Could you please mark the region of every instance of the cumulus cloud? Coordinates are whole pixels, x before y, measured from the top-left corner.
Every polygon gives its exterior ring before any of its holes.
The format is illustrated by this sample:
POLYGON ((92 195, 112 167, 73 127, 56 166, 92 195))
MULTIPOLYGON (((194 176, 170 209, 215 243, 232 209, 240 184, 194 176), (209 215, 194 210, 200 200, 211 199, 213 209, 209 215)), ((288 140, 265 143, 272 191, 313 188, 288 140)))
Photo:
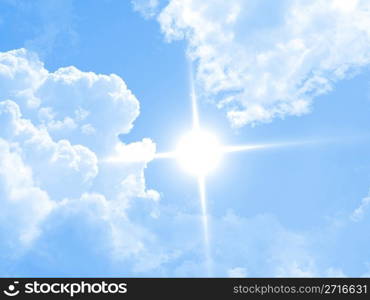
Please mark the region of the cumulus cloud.
POLYGON ((20 155, 27 165, 31 166, 36 180, 41 188, 47 189, 48 193, 56 200, 76 193, 80 193, 87 188, 92 179, 96 176, 98 171, 97 160, 96 154, 83 145, 73 145, 66 139, 54 141, 48 133, 47 128, 38 128, 29 120, 22 118, 20 107, 14 102, 10 100, 0 101, 0 122, 1 128, 0 137, 4 139, 18 149, 20 155))
POLYGON ((146 203, 142 211, 150 218, 158 216, 157 204, 159 200, 159 192, 146 188, 144 170, 148 162, 154 158, 155 144, 149 138, 130 144, 123 144, 119 139, 119 135, 129 131, 139 113, 139 103, 121 78, 116 75, 102 75, 89 72, 83 72, 74 67, 61 68, 52 73, 46 70, 36 55, 24 49, 0 53, 0 201, 1 205, 0 222, 0 237, 4 244, 2 255, 10 254, 12 249, 24 249, 31 246, 37 238, 43 240, 43 232, 54 231, 48 242, 52 244, 53 240, 69 221, 74 220, 77 228, 82 226, 79 220, 84 219, 108 246, 112 255, 126 258, 139 253, 147 255, 147 244, 152 238, 152 234, 132 221, 127 212, 133 205, 134 199, 141 199, 146 203), (123 161, 114 163, 107 162, 105 158, 119 154, 123 161))
POLYGON ((40 234, 40 224, 48 215, 52 210, 54 206, 54 202, 50 200, 47 192, 38 187, 33 179, 32 169, 25 165, 17 147, 0 138, 0 203, 1 207, 0 218, 0 231, 2 250, 2 255, 17 250, 17 245, 28 247, 33 240, 40 234))
POLYGON ((1 52, 0 55, 0 95, 1 99, 17 99, 17 102, 25 108, 33 108, 39 106, 39 99, 36 99, 33 93, 40 86, 47 76, 48 72, 44 68, 42 63, 34 53, 29 52, 24 49, 14 50, 15 51, 1 52))
POLYGON ((370 3, 365 0, 325 0, 311 1, 307 0, 261 1, 253 0, 249 1, 239 0, 234 1, 222 0, 171 0, 168 4, 157 16, 163 32, 168 40, 187 39, 190 58, 197 64, 196 73, 198 88, 202 96, 215 102, 218 107, 226 109, 227 115, 234 127, 263 122, 269 122, 276 118, 283 118, 290 115, 298 116, 310 112, 313 97, 330 91, 336 81, 346 78, 370 62, 370 3))
POLYGON ((44 108, 43 114, 39 117, 39 121, 47 127, 51 135, 58 138, 63 138, 68 137, 72 142, 85 144, 91 149, 97 152, 103 151, 107 152, 116 140, 119 134, 126 133, 132 128, 132 124, 139 114, 139 103, 121 78, 115 75, 100 75, 90 72, 82 72, 74 67, 67 67, 50 74, 35 94, 36 98, 42 99, 41 107, 44 108))
MULTIPOLYGON (((147 199, 152 199, 151 193, 145 194, 141 191, 137 190, 138 194, 133 194, 131 190, 126 194, 126 185, 121 188, 121 194, 114 198, 110 198, 100 193, 83 193, 80 198, 72 199, 66 199, 59 203, 59 209, 54 210, 52 217, 63 221, 63 223, 73 224, 81 231, 86 238, 82 243, 88 248, 95 248, 97 254, 106 260, 121 264, 128 264, 131 268, 126 272, 147 272, 152 270, 159 266, 165 258, 166 254, 164 250, 160 248, 156 235, 145 226, 133 221, 129 209, 128 200, 132 200, 135 197, 141 197, 147 199), (80 218, 84 218, 84 224, 81 224, 80 218)), ((49 225, 50 230, 47 234, 59 234, 60 228, 52 223, 49 225)), ((142 211, 148 215, 145 218, 152 218, 145 207, 141 206, 142 211)), ((130 185, 138 187, 133 180, 130 185)), ((86 251, 88 256, 92 251, 86 251)))
POLYGON ((124 81, 116 75, 102 75, 91 72, 83 72, 73 67, 61 68, 52 73, 48 72, 36 56, 24 49, 0 53, 0 99, 12 99, 22 106, 22 114, 33 121, 37 125, 45 127, 53 138, 58 139, 66 138, 76 144, 82 144, 99 153, 108 151, 116 143, 118 134, 127 133, 132 128, 133 124, 139 113, 139 102, 127 87, 124 81))

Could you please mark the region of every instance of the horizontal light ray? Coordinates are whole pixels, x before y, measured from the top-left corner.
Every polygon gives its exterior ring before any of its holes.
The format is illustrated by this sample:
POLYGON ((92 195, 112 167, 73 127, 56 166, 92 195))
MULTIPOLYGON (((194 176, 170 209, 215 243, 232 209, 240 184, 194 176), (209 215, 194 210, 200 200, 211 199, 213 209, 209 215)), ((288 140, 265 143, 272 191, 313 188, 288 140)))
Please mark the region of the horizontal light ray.
MULTIPOLYGON (((303 142, 289 142, 285 143, 265 144, 253 144, 243 145, 221 146, 220 151, 223 153, 228 153, 248 151, 271 148, 284 147, 298 146, 311 144, 322 143, 322 141, 305 141, 303 142)), ((140 158, 131 157, 117 156, 113 157, 113 156, 102 160, 101 162, 110 163, 125 163, 141 161, 143 160, 139 157, 140 158)), ((154 154, 154 159, 176 159, 178 156, 178 152, 174 151, 168 152, 162 152, 154 154)))
POLYGON ((260 145, 245 145, 227 146, 223 146, 222 148, 222 152, 224 153, 237 152, 253 150, 267 148, 268 148, 272 145, 262 144, 260 145))
POLYGON ((163 152, 161 153, 157 153, 154 155, 154 159, 166 159, 171 158, 169 159, 176 158, 176 152, 163 152))
POLYGON ((203 176, 198 176, 198 183, 199 193, 201 208, 202 219, 203 229, 204 249, 205 257, 205 261, 207 274, 209 277, 212 276, 212 261, 211 256, 210 241, 210 237, 208 225, 208 218, 207 207, 206 192, 205 177, 203 176))
POLYGON ((124 164, 125 163, 132 163, 144 161, 146 160, 142 159, 136 159, 131 157, 127 157, 111 156, 113 157, 108 157, 104 159, 101 159, 100 162, 103 163, 119 164, 120 163, 124 164))
MULTIPOLYGON (((111 156, 101 160, 101 162, 106 163, 129 163, 145 161, 151 160, 151 158, 149 158, 146 160, 139 157, 135 158, 136 157, 115 156, 111 156)), ((176 152, 164 152, 160 153, 155 153, 153 159, 172 159, 176 158, 176 152)))
POLYGON ((310 144, 317 143, 317 141, 306 141, 302 142, 289 142, 285 143, 265 144, 255 144, 243 145, 227 146, 223 146, 222 148, 222 152, 225 153, 248 151, 260 149, 276 148, 281 147, 288 147, 305 145, 310 144))

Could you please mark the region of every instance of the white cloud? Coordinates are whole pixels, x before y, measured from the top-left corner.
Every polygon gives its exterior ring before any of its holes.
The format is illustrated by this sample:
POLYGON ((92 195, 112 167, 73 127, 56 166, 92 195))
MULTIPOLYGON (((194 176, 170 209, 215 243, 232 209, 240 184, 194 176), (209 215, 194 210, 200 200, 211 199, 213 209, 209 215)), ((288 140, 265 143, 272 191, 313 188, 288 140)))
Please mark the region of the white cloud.
POLYGON ((268 122, 277 117, 282 118, 289 115, 301 115, 310 111, 313 98, 317 95, 331 91, 334 82, 352 75, 354 71, 370 62, 370 2, 365 0, 319 0, 315 1, 303 0, 265 1, 223 0, 171 0, 158 16, 161 27, 168 40, 184 39, 188 41, 190 57, 196 62, 198 87, 203 96, 213 99, 220 108, 226 108, 228 117, 234 127, 263 122, 268 122))
POLYGON ((2 248, 2 255, 31 246, 46 228, 55 230, 45 244, 53 244, 53 237, 67 225, 70 220, 75 220, 76 229, 82 226, 81 219, 90 222, 91 234, 103 234, 99 237, 110 250, 111 257, 127 259, 135 255, 145 256, 153 264, 147 265, 143 262, 134 268, 141 270, 155 267, 155 256, 162 253, 149 253, 147 247, 153 239, 153 233, 134 222, 128 212, 138 200, 143 205, 141 213, 150 218, 158 217, 159 192, 146 189, 144 173, 147 163, 154 158, 155 145, 149 138, 130 144, 122 144, 118 136, 129 131, 139 113, 139 103, 121 78, 116 75, 100 75, 90 72, 83 72, 73 67, 62 68, 52 72, 47 71, 37 56, 24 49, 0 53, 0 203, 1 207, 0 220, 0 238, 8 244, 2 248), (108 163, 105 159, 118 153, 124 160, 119 163, 108 163))
POLYGON ((145 161, 146 162, 153 160, 155 151, 156 150, 155 145, 150 139, 146 138, 140 142, 132 143, 127 145, 122 143, 117 144, 115 148, 113 155, 107 158, 107 162, 116 163, 139 162, 145 161))
POLYGON ((229 269, 227 273, 228 273, 228 277, 235 278, 240 278, 247 277, 247 272, 245 268, 240 267, 237 267, 229 269))
MULTIPOLYGON (((161 256, 165 256, 158 247, 156 236, 146 227, 132 221, 128 213, 128 209, 127 204, 118 197, 115 199, 107 199, 103 194, 93 193, 83 193, 79 199, 66 199, 61 202, 53 217, 64 220, 66 222, 78 224, 78 220, 82 218, 85 219, 88 225, 81 230, 86 231, 85 235, 96 235, 95 230, 100 232, 103 236, 98 237, 104 242, 104 251, 108 251, 108 259, 117 263, 128 262, 136 272, 148 271, 156 267, 161 264, 162 260, 161 256), (90 226, 96 229, 91 232, 90 226)), ((124 197, 140 197, 145 195, 137 195, 129 194, 124 197)), ((101 245, 91 244, 90 246, 100 250, 101 245)), ((125 191, 125 187, 122 187, 121 193, 125 191)), ((103 252, 99 255, 106 255, 103 252)), ((146 210, 142 206, 141 210, 146 210)), ((135 185, 134 181, 130 184, 135 185)))
POLYGON ((61 68, 52 73, 48 72, 36 56, 25 49, 19 49, 0 54, 0 100, 13 99, 22 109, 22 114, 36 125, 46 127, 51 137, 58 140, 67 139, 74 144, 83 144, 99 154, 109 152, 111 148, 116 142, 119 134, 128 132, 133 127, 133 122, 139 114, 139 102, 127 87, 124 81, 116 75, 102 75, 91 72, 83 72, 73 67, 61 68))
POLYGON ((11 143, 13 147, 17 148, 24 161, 31 167, 36 181, 40 187, 46 190, 56 200, 80 193, 88 187, 92 179, 98 174, 98 164, 96 155, 86 147, 81 145, 73 145, 66 139, 55 141, 50 136, 45 128, 38 128, 29 120, 22 118, 20 107, 14 102, 10 100, 0 101, 0 124, 2 129, 0 132, 0 137, 11 143))
POLYGON ((54 206, 54 202, 50 200, 48 194, 37 186, 34 181, 32 170, 24 164, 18 149, 4 140, 0 138, 0 204, 1 208, 0 219, 0 233, 3 255, 8 251, 14 252, 18 250, 16 246, 19 245, 26 247, 40 234, 40 225, 52 210, 54 206))
POLYGON ((39 104, 39 99, 36 99, 33 93, 42 83, 45 79, 48 73, 43 67, 43 64, 38 59, 36 55, 23 49, 22 49, 0 53, 0 95, 1 99, 12 99, 16 98, 19 104, 23 106, 24 109, 37 107, 39 104))
MULTIPOLYGON (((231 211, 229 211, 222 219, 213 222, 216 226, 213 231, 218 233, 214 240, 217 241, 214 247, 214 259, 218 264, 227 266, 231 265, 240 266, 226 270, 229 277, 244 277, 248 276, 257 277, 271 276, 272 277, 345 277, 344 273, 340 268, 328 265, 322 258, 324 250, 319 237, 321 233, 324 239, 328 241, 328 235, 333 233, 330 229, 331 224, 327 227, 320 227, 318 234, 311 231, 295 231, 288 228, 275 216, 267 214, 262 214, 251 217, 242 217, 231 211), (219 240, 217 236, 224 236, 223 241, 219 240)), ((331 251, 323 256, 332 255, 331 251)), ((219 267, 217 271, 222 272, 219 267)))
POLYGON ((366 269, 367 269, 364 274, 361 275, 361 277, 370 277, 370 263, 366 263, 365 266, 366 264, 366 269))
POLYGON ((329 277, 346 277, 346 276, 342 270, 338 268, 329 268, 326 273, 326 276, 329 277))
MULTIPOLYGON (((326 276, 322 270, 324 266, 318 268, 317 254, 311 245, 312 240, 309 234, 302 232, 295 232, 287 228, 273 215, 264 214, 248 217, 242 217, 229 210, 224 216, 219 217, 208 215, 211 224, 210 237, 212 265, 211 269, 214 276, 244 277, 248 276, 255 277, 269 276, 274 277, 284 276, 289 277, 326 276)), ((172 241, 166 241, 167 247, 174 250, 178 255, 176 267, 168 272, 166 276, 186 277, 207 276, 207 268, 204 258, 204 243, 201 228, 199 228, 201 216, 193 214, 176 213, 170 220, 167 215, 164 216, 169 232, 176 227, 176 233, 172 241)), ((171 235, 166 231, 165 236, 171 235)))
POLYGON ((49 113, 48 118, 44 118, 39 121, 48 128, 52 136, 58 138, 67 138, 74 143, 80 143, 87 146, 95 152, 108 152, 117 140, 119 134, 129 132, 133 125, 133 122, 137 117, 139 113, 139 102, 127 87, 123 80, 116 75, 100 75, 90 72, 84 72, 80 71, 74 67, 62 68, 53 73, 49 73, 49 75, 43 83, 35 93, 36 98, 42 99, 41 106, 47 109, 49 113), (50 116, 54 116, 50 121, 50 116))
POLYGON ((76 17, 74 10, 74 0, 66 0, 62 1, 56 0, 36 0, 27 2, 15 0, 3 0, 2 3, 6 8, 12 9, 16 9, 16 13, 17 17, 9 18, 5 18, 4 25, 8 27, 16 26, 20 31, 27 31, 29 39, 25 40, 24 44, 26 48, 36 52, 42 56, 48 55, 50 57, 60 59, 59 55, 60 51, 68 48, 74 50, 79 40, 78 35, 74 28, 76 17), (32 25, 28 21, 28 16, 32 16, 32 25))
POLYGON ((146 18, 148 18, 152 17, 157 13, 157 9, 160 1, 158 0, 133 0, 131 1, 134 10, 139 12, 146 18))
POLYGON ((352 221, 353 221, 357 222, 362 220, 366 212, 368 207, 370 204, 370 197, 366 197, 364 198, 363 198, 360 204, 352 213, 350 217, 352 221))
POLYGON ((288 260, 285 265, 280 265, 277 269, 275 275, 277 277, 315 277, 320 276, 316 273, 314 263, 311 261, 309 261, 302 266, 299 262, 295 261, 288 262, 288 260))
POLYGON ((217 222, 212 222, 214 226, 213 230, 219 235, 224 237, 222 241, 214 240, 214 246, 216 254, 215 260, 220 264, 243 265, 252 276, 262 276, 285 277, 302 277, 313 276, 318 273, 315 259, 315 255, 310 247, 309 238, 306 234, 292 231, 283 226, 276 217, 267 214, 259 215, 249 218, 239 216, 230 210, 222 219, 217 222), (232 231, 232 235, 228 234, 232 231))

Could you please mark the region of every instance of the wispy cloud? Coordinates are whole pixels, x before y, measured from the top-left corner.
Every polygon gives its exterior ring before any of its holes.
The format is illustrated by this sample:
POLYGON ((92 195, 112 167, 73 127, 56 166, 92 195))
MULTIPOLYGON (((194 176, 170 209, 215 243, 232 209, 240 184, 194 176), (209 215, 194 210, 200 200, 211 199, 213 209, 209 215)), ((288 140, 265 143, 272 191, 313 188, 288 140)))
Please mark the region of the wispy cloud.
POLYGON ((227 271, 229 277, 234 278, 240 278, 247 277, 247 272, 245 268, 239 267, 234 267, 236 268, 232 268, 227 271))
POLYGON ((79 39, 76 31, 74 28, 75 23, 74 0, 67 0, 63 1, 53 0, 40 0, 30 1, 8 0, 3 0, 3 2, 17 11, 19 18, 6 19, 4 23, 7 26, 15 26, 20 30, 29 31, 29 35, 24 42, 23 46, 36 52, 42 57, 53 55, 57 49, 63 49, 76 47, 79 39), (23 21, 31 14, 37 21, 32 24, 23 21))
POLYGON ((364 217, 368 208, 370 205, 370 198, 369 196, 362 198, 360 205, 352 212, 351 216, 350 216, 352 221, 358 222, 362 220, 364 217))
POLYGON ((132 5, 134 10, 140 12, 145 18, 149 18, 155 16, 156 13, 158 13, 158 8, 160 1, 161 0, 131 0, 132 5))

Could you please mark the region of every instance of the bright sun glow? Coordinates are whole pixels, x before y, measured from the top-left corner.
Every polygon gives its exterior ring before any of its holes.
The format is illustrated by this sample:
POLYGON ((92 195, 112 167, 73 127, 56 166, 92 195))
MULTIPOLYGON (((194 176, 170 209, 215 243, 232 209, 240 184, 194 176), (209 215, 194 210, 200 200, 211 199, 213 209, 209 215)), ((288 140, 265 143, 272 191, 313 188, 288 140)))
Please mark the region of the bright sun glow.
POLYGON ((184 169, 194 175, 205 175, 216 168, 221 158, 222 154, 221 147, 219 142, 216 136, 208 132, 201 130, 193 130, 188 133, 182 137, 177 147, 176 156, 179 162, 184 169))

